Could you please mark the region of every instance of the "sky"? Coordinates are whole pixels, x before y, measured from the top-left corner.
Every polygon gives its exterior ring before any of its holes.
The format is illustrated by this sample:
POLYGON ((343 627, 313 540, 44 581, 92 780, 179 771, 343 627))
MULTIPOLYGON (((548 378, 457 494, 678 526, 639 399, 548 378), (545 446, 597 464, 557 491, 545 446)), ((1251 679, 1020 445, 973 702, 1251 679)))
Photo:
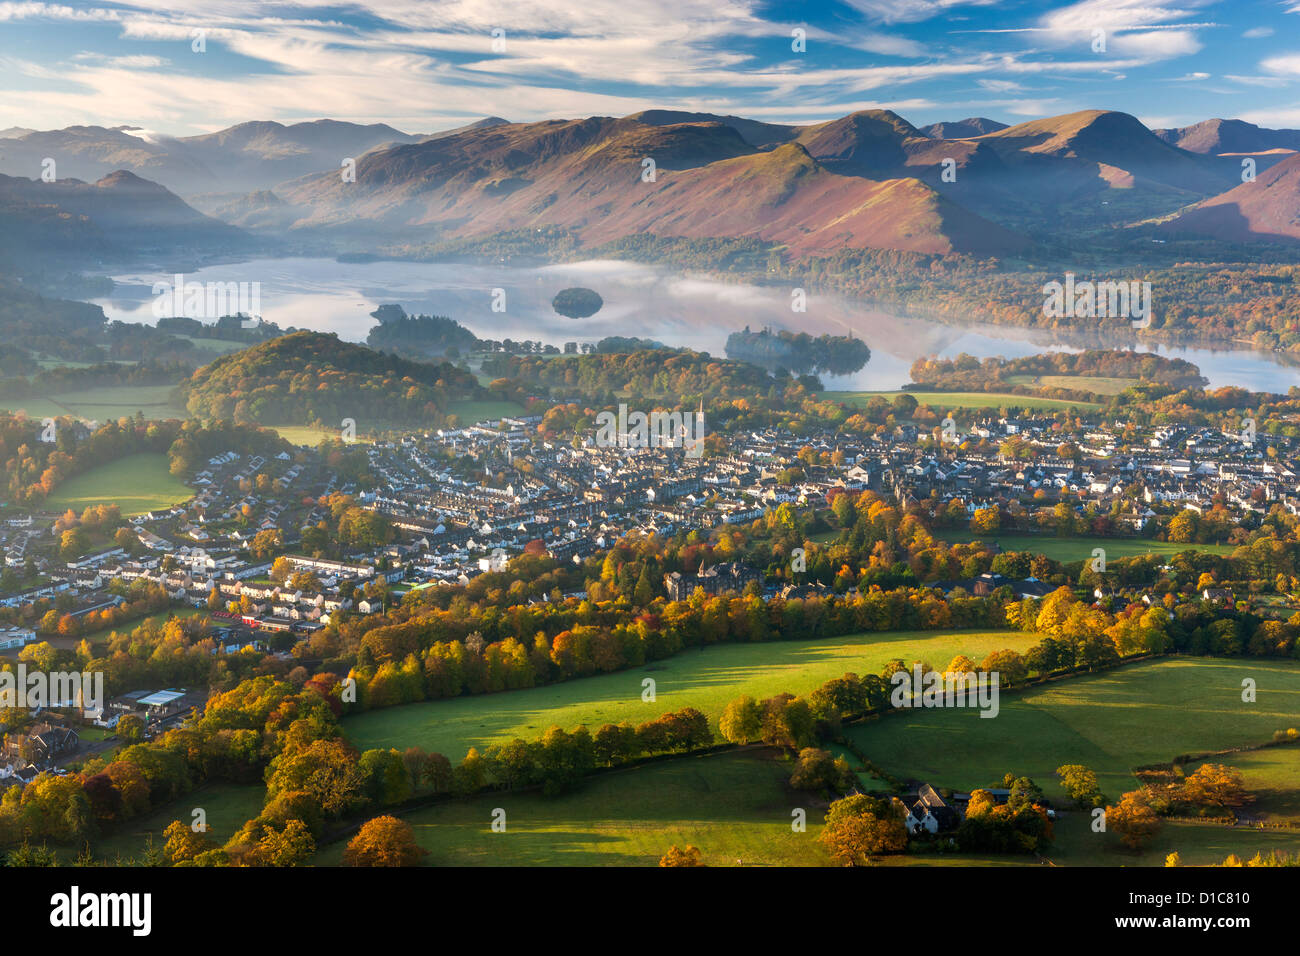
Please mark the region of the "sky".
POLYGON ((866 108, 891 108, 917 125, 978 115, 1012 123, 1084 109, 1114 109, 1132 113, 1152 128, 1186 125, 1211 117, 1238 118, 1266 126, 1300 128, 1300 0, 819 0, 812 2, 733 0, 380 0, 332 5, 227 0, 115 3, 0 2, 0 127, 57 128, 76 124, 137 127, 164 135, 196 135, 250 120, 382 122, 416 135, 451 128, 492 114, 513 121, 627 114, 652 107, 742 115, 777 122, 814 123, 866 108))

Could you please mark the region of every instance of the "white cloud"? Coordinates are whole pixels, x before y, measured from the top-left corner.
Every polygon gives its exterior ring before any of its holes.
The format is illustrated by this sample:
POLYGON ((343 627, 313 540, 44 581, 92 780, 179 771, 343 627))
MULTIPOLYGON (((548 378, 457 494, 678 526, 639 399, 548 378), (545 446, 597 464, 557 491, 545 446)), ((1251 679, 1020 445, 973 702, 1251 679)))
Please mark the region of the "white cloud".
POLYGON ((1300 76, 1300 54, 1289 54, 1263 59, 1260 64, 1261 68, 1270 73, 1291 76, 1300 76))

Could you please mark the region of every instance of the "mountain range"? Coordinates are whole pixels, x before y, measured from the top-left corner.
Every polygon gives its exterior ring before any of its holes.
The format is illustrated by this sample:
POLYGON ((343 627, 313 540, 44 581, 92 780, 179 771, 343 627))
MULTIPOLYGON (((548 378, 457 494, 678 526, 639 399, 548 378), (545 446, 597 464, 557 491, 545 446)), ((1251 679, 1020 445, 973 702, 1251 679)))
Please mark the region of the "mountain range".
POLYGON ((1210 120, 1180 129, 1152 130, 1125 112, 1089 110, 1011 125, 978 116, 919 128, 890 110, 866 110, 812 125, 776 124, 734 116, 656 109, 625 116, 515 123, 494 116, 453 130, 415 136, 381 124, 251 122, 201 136, 170 138, 127 127, 78 127, 46 132, 14 128, 0 134, 0 209, 42 243, 74 235, 87 251, 165 239, 168 230, 187 230, 186 244, 233 243, 246 233, 348 245, 377 238, 389 243, 477 239, 500 233, 561 227, 589 246, 642 234, 693 239, 750 237, 782 247, 794 257, 862 247, 999 257, 1028 254, 1038 242, 1086 237, 1145 222, 1170 238, 1206 234, 1237 241, 1294 239, 1300 205, 1295 158, 1300 131, 1267 129, 1237 120, 1210 120), (58 183, 16 177, 37 176, 46 157, 56 159, 58 183), (1241 183, 1242 154, 1251 156, 1260 174, 1254 183, 1241 183), (346 159, 355 163, 355 181, 340 173, 346 159), (133 208, 114 202, 130 194, 133 208))

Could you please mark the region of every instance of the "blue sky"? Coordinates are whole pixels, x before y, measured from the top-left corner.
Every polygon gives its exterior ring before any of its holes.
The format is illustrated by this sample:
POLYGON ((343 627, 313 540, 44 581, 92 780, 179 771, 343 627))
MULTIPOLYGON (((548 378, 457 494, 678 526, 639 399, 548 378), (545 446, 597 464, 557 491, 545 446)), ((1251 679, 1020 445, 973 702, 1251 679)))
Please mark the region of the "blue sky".
POLYGON ((746 0, 381 0, 339 5, 213 0, 150 3, 0 2, 0 125, 52 129, 71 124, 132 125, 174 136, 210 131, 254 118, 294 122, 325 117, 362 122, 386 122, 411 133, 433 132, 491 114, 518 120, 625 114, 652 106, 729 113, 776 121, 816 122, 867 107, 890 107, 918 125, 982 114, 1009 123, 1088 108, 1120 109, 1153 126, 1183 125, 1214 116, 1243 118, 1262 125, 1300 127, 1300 0, 1081 0, 1059 3, 1024 0, 841 0, 811 3, 746 0), (791 50, 794 29, 804 30, 806 51, 791 50), (504 31, 504 49, 493 50, 493 30, 504 31), (201 29, 204 51, 192 49, 201 29))

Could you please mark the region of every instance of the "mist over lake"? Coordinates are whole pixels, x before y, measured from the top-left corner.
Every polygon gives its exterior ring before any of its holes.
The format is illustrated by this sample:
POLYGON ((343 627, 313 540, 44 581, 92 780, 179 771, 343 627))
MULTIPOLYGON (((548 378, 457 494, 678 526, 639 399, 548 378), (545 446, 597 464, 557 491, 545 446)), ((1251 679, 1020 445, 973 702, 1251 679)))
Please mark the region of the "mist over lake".
MULTIPOLYGON (((341 338, 362 343, 376 322, 369 314, 382 303, 397 303, 408 312, 450 316, 483 339, 538 340, 561 347, 566 342, 595 342, 607 336, 643 337, 724 356, 727 335, 746 326, 844 335, 850 332, 865 341, 873 354, 865 367, 851 376, 822 376, 828 389, 891 390, 909 383, 911 362, 926 355, 1024 356, 1049 351, 1075 351, 1088 347, 1133 347, 1122 330, 1112 336, 1070 337, 1060 332, 977 324, 961 327, 910 316, 899 316, 839 294, 809 295, 806 313, 791 312, 789 287, 750 285, 685 274, 667 267, 603 260, 536 267, 381 261, 350 264, 323 258, 278 258, 214 265, 184 274, 185 282, 259 282, 263 318, 282 326, 337 333, 341 338), (576 286, 592 288, 605 300, 602 309, 586 319, 572 319, 555 313, 550 302, 559 290, 576 286), (493 289, 505 289, 506 312, 492 312, 493 289)), ((1137 348, 1196 363, 1213 387, 1232 386, 1281 392, 1300 384, 1300 370, 1271 353, 1237 348, 1142 345, 1137 348)), ((153 283, 173 281, 171 273, 133 272, 114 276, 117 287, 109 297, 94 300, 111 319, 154 324, 153 283)))

